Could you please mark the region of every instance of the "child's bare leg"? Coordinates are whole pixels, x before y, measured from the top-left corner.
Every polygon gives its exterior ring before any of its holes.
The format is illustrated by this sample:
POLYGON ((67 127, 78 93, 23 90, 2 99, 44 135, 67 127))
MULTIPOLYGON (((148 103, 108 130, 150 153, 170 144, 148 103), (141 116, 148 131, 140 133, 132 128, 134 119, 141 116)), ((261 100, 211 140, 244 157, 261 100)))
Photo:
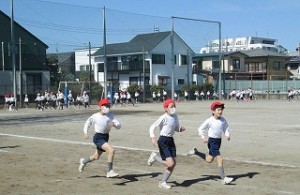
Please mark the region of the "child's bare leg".
POLYGON ((107 160, 108 164, 108 171, 112 170, 113 168, 113 160, 115 151, 114 150, 108 143, 106 143, 102 145, 102 147, 108 154, 108 162, 107 160))
POLYGON ((161 164, 164 164, 167 168, 167 169, 163 175, 162 182, 164 182, 168 181, 168 180, 172 173, 176 165, 176 161, 174 157, 174 159, 171 157, 167 157, 165 161, 161 161, 164 162, 161 164))
POLYGON ((217 159, 217 161, 219 172, 221 179, 224 179, 225 178, 225 174, 223 164, 223 159, 220 155, 216 157, 217 159))
POLYGON ((100 159, 99 158, 103 152, 99 150, 96 150, 94 154, 90 156, 90 161, 96 160, 100 159))
POLYGON ((206 155, 206 159, 205 157, 206 162, 211 163, 214 159, 214 157, 210 155, 206 155))

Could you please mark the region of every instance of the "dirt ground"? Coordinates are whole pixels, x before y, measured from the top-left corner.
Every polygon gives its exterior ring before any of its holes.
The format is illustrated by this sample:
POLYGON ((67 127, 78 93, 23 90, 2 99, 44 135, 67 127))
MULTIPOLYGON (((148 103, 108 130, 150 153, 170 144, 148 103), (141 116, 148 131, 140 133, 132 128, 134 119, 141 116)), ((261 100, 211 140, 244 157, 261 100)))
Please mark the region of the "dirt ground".
POLYGON ((20 109, 18 113, 0 109, 0 194, 152 194, 261 194, 300 194, 299 180, 300 176, 300 157, 299 153, 300 133, 300 126, 298 116, 300 105, 299 101, 291 103, 284 101, 263 101, 239 103, 232 101, 225 101, 224 117, 228 120, 231 130, 231 142, 223 140, 221 152, 225 159, 224 165, 226 174, 235 180, 229 185, 222 185, 218 175, 216 162, 209 164, 194 156, 186 157, 186 152, 195 146, 200 150, 207 151, 205 144, 201 143, 197 131, 200 124, 211 115, 209 108, 211 101, 185 103, 181 102, 177 104, 177 112, 181 125, 185 126, 188 131, 175 134, 178 158, 174 173, 168 181, 172 186, 172 190, 163 190, 157 187, 165 168, 156 162, 150 168, 145 164, 151 152, 158 150, 150 143, 148 128, 163 112, 161 104, 139 104, 134 107, 114 107, 112 110, 123 126, 120 130, 113 129, 110 136, 110 142, 116 149, 114 165, 114 170, 121 175, 117 178, 106 178, 106 165, 107 155, 103 154, 99 160, 88 164, 82 173, 78 172, 79 161, 80 157, 86 157, 93 153, 95 149, 91 139, 93 131, 90 131, 90 140, 84 140, 82 130, 84 122, 92 113, 97 112, 97 105, 87 110, 82 110, 67 109, 58 111, 52 110, 39 111, 34 109, 20 109))

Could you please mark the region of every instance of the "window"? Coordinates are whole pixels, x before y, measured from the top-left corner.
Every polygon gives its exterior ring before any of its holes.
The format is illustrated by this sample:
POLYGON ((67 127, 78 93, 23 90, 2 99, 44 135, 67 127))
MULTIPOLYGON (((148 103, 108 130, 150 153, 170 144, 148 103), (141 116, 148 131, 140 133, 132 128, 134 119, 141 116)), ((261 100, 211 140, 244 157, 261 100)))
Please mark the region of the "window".
POLYGON ((98 72, 104 72, 104 63, 98 63, 98 72))
POLYGON ((138 84, 138 77, 129 77, 129 83, 130 87, 131 85, 138 84))
POLYGON ((240 59, 233 59, 233 69, 235 70, 239 70, 240 68, 240 59))
POLYGON ((158 84, 164 86, 168 85, 167 84, 167 77, 162 77, 158 76, 158 84))
POLYGON ((27 92, 30 94, 34 94, 41 91, 42 89, 42 75, 40 74, 28 74, 26 80, 27 78, 27 92))
POLYGON ((242 45, 241 41, 237 41, 236 44, 237 45, 242 45))
POLYGON ((155 64, 165 64, 165 55, 163 54, 152 54, 152 63, 155 64))
POLYGON ((150 78, 147 76, 145 76, 145 85, 149 85, 150 81, 150 78))
MULTIPOLYGON (((80 65, 79 69, 80 67, 80 71, 89 71, 90 70, 90 66, 88 65, 80 65)), ((93 66, 94 65, 91 65, 92 71, 94 69, 93 66)))
POLYGON ((257 63, 249 63, 248 68, 248 72, 256 72, 257 63))
POLYGON ((86 66, 87 65, 80 65, 80 71, 85 71, 86 69, 85 70, 86 66))
POLYGON ((187 55, 180 55, 180 65, 187 65, 188 64, 187 61, 187 55))
POLYGON ((273 69, 278 70, 282 69, 281 68, 281 62, 276 61, 278 62, 274 61, 273 64, 273 69))
POLYGON ((178 79, 177 82, 178 85, 183 85, 184 83, 184 79, 178 79))
POLYGON ((178 56, 174 55, 174 64, 177 64, 177 57, 178 56))
POLYGON ((254 62, 252 63, 248 63, 250 64, 246 65, 246 71, 251 72, 266 72, 266 63, 262 63, 254 62))
POLYGON ((87 70, 89 70, 89 65, 85 65, 85 70, 89 71, 87 70))
POLYGON ((215 69, 219 69, 219 61, 213 61, 212 68, 215 69))

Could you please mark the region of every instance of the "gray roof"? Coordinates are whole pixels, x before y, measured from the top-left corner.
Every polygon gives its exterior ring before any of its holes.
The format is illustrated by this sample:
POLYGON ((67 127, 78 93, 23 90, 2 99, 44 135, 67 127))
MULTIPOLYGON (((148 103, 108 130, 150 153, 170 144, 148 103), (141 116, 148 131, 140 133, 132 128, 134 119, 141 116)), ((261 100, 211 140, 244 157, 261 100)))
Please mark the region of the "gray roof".
MULTIPOLYGON (((107 44, 106 47, 106 54, 109 55, 123 54, 126 53, 126 54, 131 53, 137 53, 148 52, 152 50, 155 47, 162 41, 171 34, 171 31, 168 31, 164 32, 158 32, 146 34, 141 34, 136 36, 128 42, 121 43, 107 44)), ((103 55, 103 47, 102 47, 94 53, 93 56, 96 56, 103 55)))
POLYGON ((252 49, 254 50, 250 50, 240 51, 240 52, 245 54, 249 57, 261 57, 270 56, 283 57, 287 57, 287 55, 285 54, 280 53, 264 49, 252 49))
MULTIPOLYGON (((49 48, 47 44, 42 41, 26 29, 14 20, 15 31, 15 35, 16 37, 21 35, 16 34, 18 33, 18 28, 25 32, 26 33, 35 40, 39 42, 40 44, 45 45, 43 46, 47 49, 49 48)), ((5 20, 9 20, 10 23, 11 19, 10 16, 6 15, 3 11, 0 10, 0 17, 2 21, 2 17, 5 20)), ((1 38, 3 38, 2 36, 1 38)))

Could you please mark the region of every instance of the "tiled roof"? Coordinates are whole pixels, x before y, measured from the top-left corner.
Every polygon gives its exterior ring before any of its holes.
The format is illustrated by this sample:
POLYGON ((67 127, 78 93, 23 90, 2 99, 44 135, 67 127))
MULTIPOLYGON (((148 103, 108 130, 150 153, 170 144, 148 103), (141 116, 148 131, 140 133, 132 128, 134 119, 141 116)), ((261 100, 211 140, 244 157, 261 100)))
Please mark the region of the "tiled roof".
POLYGON ((240 51, 240 52, 245 54, 250 57, 256 57, 271 56, 286 57, 288 56, 285 54, 283 54, 272 51, 264 49, 255 49, 253 50, 240 51))
MULTIPOLYGON (((111 44, 107 44, 106 47, 106 54, 108 55, 112 55, 128 53, 139 53, 146 52, 150 51, 168 36, 172 33, 169 31, 165 31, 167 32, 158 32, 146 34, 141 34, 136 36, 128 42, 111 44)), ((103 47, 102 47, 94 53, 93 56, 96 56, 103 55, 103 47)))

